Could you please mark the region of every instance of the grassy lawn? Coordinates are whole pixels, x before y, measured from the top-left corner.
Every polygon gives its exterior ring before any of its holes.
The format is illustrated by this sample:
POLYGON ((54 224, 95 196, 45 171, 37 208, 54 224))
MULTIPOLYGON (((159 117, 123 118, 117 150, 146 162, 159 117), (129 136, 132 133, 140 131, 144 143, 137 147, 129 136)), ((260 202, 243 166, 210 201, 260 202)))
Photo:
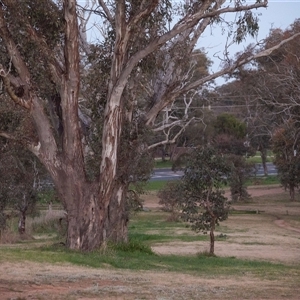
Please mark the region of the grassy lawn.
MULTIPOLYGON (((265 185, 280 184, 280 183, 277 176, 260 176, 262 177, 257 176, 250 179, 246 182, 246 186, 250 186, 265 185)), ((158 180, 156 181, 150 181, 146 184, 145 189, 149 191, 156 191, 160 190, 165 187, 165 185, 169 182, 166 180, 158 180)))
POLYGON ((226 275, 234 275, 238 276, 246 273, 258 276, 271 278, 279 276, 285 276, 298 270, 296 266, 290 266, 265 262, 237 259, 233 257, 211 257, 204 254, 192 255, 187 256, 181 255, 158 255, 152 252, 151 247, 152 243, 163 243, 173 241, 182 241, 186 242, 205 241, 209 242, 208 235, 196 234, 186 227, 186 224, 179 222, 167 222, 167 212, 150 212, 137 213, 130 223, 129 230, 129 243, 116 245, 109 244, 103 249, 89 253, 83 253, 66 249, 57 239, 50 239, 45 243, 39 245, 34 241, 11 245, 2 245, 0 249, 0 262, 15 261, 30 261, 55 264, 60 263, 68 263, 96 268, 111 268, 138 270, 156 270, 198 274, 200 275, 209 274, 209 276, 226 275))
MULTIPOLYGON (((161 158, 157 158, 155 161, 155 168, 170 168, 172 167, 172 163, 168 158, 164 161, 163 162, 161 158)), ((260 152, 256 152, 255 156, 254 156, 247 158, 248 161, 253 163, 260 164, 262 163, 260 152)), ((273 154, 270 150, 267 155, 267 162, 273 162, 273 154)))

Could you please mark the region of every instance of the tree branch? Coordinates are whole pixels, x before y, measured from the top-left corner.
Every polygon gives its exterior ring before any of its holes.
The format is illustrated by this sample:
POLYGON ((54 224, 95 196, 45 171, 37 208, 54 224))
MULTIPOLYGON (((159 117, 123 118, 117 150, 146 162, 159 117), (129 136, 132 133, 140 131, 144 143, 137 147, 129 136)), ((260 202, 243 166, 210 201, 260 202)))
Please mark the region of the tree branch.
POLYGON ((65 35, 65 44, 64 48, 66 72, 61 85, 61 102, 63 126, 63 148, 65 153, 69 159, 78 159, 78 166, 81 172, 83 169, 83 156, 81 140, 81 134, 79 125, 78 108, 78 103, 80 83, 80 78, 79 63, 80 59, 79 52, 79 37, 76 7, 76 0, 64 0, 65 35))
POLYGON ((8 94, 13 101, 17 104, 26 109, 30 109, 31 107, 31 101, 27 101, 17 96, 12 88, 11 83, 8 77, 8 73, 5 72, 3 67, 0 63, 0 76, 3 81, 5 89, 8 94))
POLYGON ((101 6, 104 11, 105 14, 107 19, 114 28, 114 18, 111 14, 108 8, 104 2, 103 0, 98 0, 99 5, 101 6))
MULTIPOLYGON (((172 144, 176 142, 177 140, 177 139, 185 129, 194 119, 195 118, 191 118, 188 122, 186 122, 175 136, 171 139, 169 139, 169 134, 166 134, 166 139, 163 141, 158 142, 149 146, 148 145, 148 150, 152 149, 161 145, 172 144)), ((168 133, 170 133, 170 129, 171 130, 170 128, 168 133)))
MULTIPOLYGON (((226 1, 224 0, 219 0, 213 11, 208 13, 204 13, 210 8, 210 1, 206 1, 201 5, 196 13, 187 16, 180 21, 168 32, 150 42, 148 46, 131 57, 127 63, 127 67, 123 69, 118 81, 118 85, 116 88, 118 91, 118 93, 122 92, 125 86, 124 84, 127 80, 136 64, 148 55, 165 43, 173 38, 177 35, 197 25, 203 19, 216 17, 223 13, 230 12, 234 12, 245 11, 256 8, 266 7, 268 1, 266 0, 262 3, 256 3, 252 5, 249 5, 229 7, 229 6, 223 9, 216 9, 219 7, 226 1)), ((222 76, 221 72, 217 77, 222 76)), ((202 27, 201 29, 202 31, 206 28, 202 27)), ((208 26, 209 22, 204 25, 208 26)), ((211 79, 217 78, 215 76, 211 79)))
POLYGON ((5 138, 8 139, 12 140, 16 140, 16 138, 12 135, 5 132, 0 132, 0 136, 5 138))
POLYGON ((130 30, 133 26, 134 26, 143 18, 145 18, 151 14, 159 3, 159 0, 152 0, 151 2, 146 0, 143 0, 140 5, 139 13, 138 11, 129 21, 128 26, 130 30), (144 7, 145 3, 148 2, 148 5, 145 9, 144 7))
MULTIPOLYGON (((190 84, 185 86, 179 93, 183 93, 195 88, 207 82, 217 78, 223 75, 231 73, 231 72, 237 68, 250 62, 258 58, 267 56, 271 54, 271 53, 297 37, 300 36, 300 32, 290 37, 281 41, 280 43, 268 49, 258 52, 257 54, 251 55, 243 59, 239 60, 238 60, 230 66, 223 69, 215 73, 205 77, 190 84)), ((178 92, 177 95, 179 94, 178 92)))
POLYGON ((5 22, 3 11, 3 6, 0 6, 0 35, 5 45, 9 55, 11 58, 13 64, 17 71, 19 75, 25 90, 25 96, 29 99, 30 97, 29 92, 31 83, 30 78, 30 73, 27 67, 22 58, 20 53, 17 48, 17 46, 13 40, 5 22))

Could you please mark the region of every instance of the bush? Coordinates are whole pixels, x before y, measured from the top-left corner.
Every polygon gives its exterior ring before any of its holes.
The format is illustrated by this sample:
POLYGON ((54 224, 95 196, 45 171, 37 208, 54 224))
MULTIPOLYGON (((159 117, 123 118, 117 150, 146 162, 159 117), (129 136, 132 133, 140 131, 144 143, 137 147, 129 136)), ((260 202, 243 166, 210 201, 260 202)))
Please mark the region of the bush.
POLYGON ((118 243, 113 245, 113 248, 116 250, 124 252, 128 252, 132 253, 135 252, 139 252, 151 255, 154 255, 154 253, 151 248, 151 247, 146 245, 139 241, 135 240, 132 240, 126 243, 118 243))
POLYGON ((181 181, 170 181, 172 182, 168 182, 164 188, 158 192, 159 202, 159 204, 163 206, 163 210, 171 213, 170 218, 169 216, 168 221, 178 221, 180 216, 180 213, 182 202, 184 198, 184 193, 183 186, 181 181))

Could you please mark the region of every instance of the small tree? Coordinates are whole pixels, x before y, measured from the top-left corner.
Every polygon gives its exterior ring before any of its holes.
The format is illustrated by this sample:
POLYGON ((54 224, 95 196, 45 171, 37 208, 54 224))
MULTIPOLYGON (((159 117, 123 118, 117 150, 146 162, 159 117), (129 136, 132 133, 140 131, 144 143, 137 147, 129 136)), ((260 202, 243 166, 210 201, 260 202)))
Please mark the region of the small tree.
POLYGON ((39 186, 38 182, 38 178, 40 167, 38 168, 36 160, 30 152, 25 150, 18 145, 14 145, 14 147, 5 147, 6 142, 2 143, 0 142, 0 216, 0 220, 2 229, 5 229, 6 221, 6 216, 4 213, 4 209, 10 208, 13 212, 18 214, 19 218, 18 225, 18 230, 21 235, 25 234, 25 228, 26 216, 34 211, 37 198, 35 197, 39 186))
POLYGON ((210 254, 214 256, 214 231, 219 222, 227 219, 229 206, 227 199, 224 195, 222 188, 230 171, 229 164, 219 155, 214 148, 208 147, 204 147, 195 149, 190 158, 185 169, 183 179, 177 184, 171 184, 177 188, 172 190, 169 185, 159 193, 161 200, 160 202, 174 213, 174 208, 180 207, 180 216, 183 220, 192 224, 191 228, 197 232, 201 231, 205 233, 210 232, 210 254))
POLYGON ((184 219, 192 224, 192 230, 205 232, 210 231, 210 254, 214 255, 214 234, 215 226, 219 224, 219 221, 227 220, 229 206, 222 187, 226 184, 226 179, 229 173, 230 169, 226 161, 218 154, 214 148, 210 147, 205 147, 195 150, 185 170, 183 180, 185 187, 185 200, 182 207, 182 214, 184 219))

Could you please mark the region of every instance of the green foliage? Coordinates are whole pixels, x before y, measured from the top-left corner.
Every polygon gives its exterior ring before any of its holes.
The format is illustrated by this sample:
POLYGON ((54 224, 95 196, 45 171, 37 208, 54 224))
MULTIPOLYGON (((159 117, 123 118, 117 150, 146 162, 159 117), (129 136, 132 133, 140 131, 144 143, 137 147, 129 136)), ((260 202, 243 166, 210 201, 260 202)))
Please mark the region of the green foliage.
POLYGON ((60 203, 56 192, 55 189, 51 188, 47 188, 42 190, 37 193, 37 198, 38 204, 43 204, 56 203, 60 203))
POLYGON ((230 135, 236 138, 237 139, 241 139, 245 137, 246 135, 247 130, 246 125, 245 123, 241 122, 234 116, 230 114, 224 113, 217 117, 214 123, 214 127, 217 134, 225 134, 230 135))
POLYGON ((146 184, 145 189, 149 191, 156 191, 160 190, 164 188, 168 182, 167 180, 154 180, 150 181, 146 184))
POLYGON ((250 11, 246 11, 243 15, 239 16, 239 17, 236 23, 237 27, 235 38, 236 42, 240 43, 246 38, 247 34, 248 34, 253 37, 257 34, 259 28, 258 23, 258 18, 249 10, 250 11))
MULTIPOLYGON (((0 209, 1 227, 4 228, 5 226, 7 216, 4 211, 8 207, 15 213, 20 214, 20 222, 22 215, 25 222, 25 216, 34 212, 37 199, 36 195, 38 187, 37 180, 38 182, 38 165, 32 154, 25 150, 21 145, 0 139, 0 209)), ((20 233, 24 233, 25 229, 25 223, 24 228, 19 227, 20 233)))
POLYGON ((162 161, 163 160, 156 160, 155 163, 155 168, 171 168, 172 166, 172 162, 170 160, 166 160, 162 161))
POLYGON ((10 248, 1 247, 1 256, 0 261, 12 261, 16 262, 26 260, 43 263, 69 263, 82 266, 89 266, 95 268, 107 268, 107 264, 111 267, 122 269, 141 270, 150 270, 186 273, 191 272, 194 274, 215 276, 220 275, 224 276, 229 275, 241 276, 246 273, 258 276, 279 277, 297 273, 298 266, 287 266, 267 262, 243 260, 230 257, 213 257, 205 255, 193 256, 178 256, 174 255, 164 256, 153 255, 138 251, 131 252, 119 250, 110 251, 110 248, 106 252, 100 251, 95 251, 87 254, 81 252, 71 251, 55 244, 55 245, 46 247, 30 249, 10 248))
POLYGON ((179 212, 182 206, 182 202, 180 201, 184 201, 184 192, 183 185, 181 181, 170 181, 172 182, 168 182, 164 188, 158 192, 159 202, 159 204, 163 206, 164 210, 171 213, 169 220, 174 221, 178 220, 180 216, 179 212))
MULTIPOLYGON (((50 0, 42 0, 38 1, 32 0, 23 0, 21 1, 7 1, 3 11, 6 24, 15 42, 18 46, 18 50, 26 62, 27 66, 31 72, 32 89, 38 89, 38 95, 48 98, 56 92, 49 80, 51 76, 48 63, 52 58, 44 50, 46 44, 53 52, 54 56, 58 43, 63 43, 63 30, 64 29, 62 8, 50 0)), ((8 67, 11 58, 5 53, 4 43, 1 43, 0 50, 0 57, 4 66, 8 67)), ((12 68, 11 73, 17 76, 17 71, 12 63, 12 68)))
POLYGON ((281 183, 285 188, 290 190, 291 200, 294 200, 295 189, 300 187, 300 148, 298 140, 298 132, 299 130, 295 122, 291 121, 285 124, 274 133, 272 140, 272 148, 274 155, 274 163, 276 166, 278 171, 278 175, 281 183))
POLYGON ((114 244, 112 248, 118 251, 127 252, 131 253, 138 252, 150 255, 154 255, 154 254, 150 247, 142 243, 137 240, 130 240, 129 242, 125 243, 114 244))
POLYGON ((247 191, 246 182, 254 172, 255 168, 254 164, 247 161, 244 156, 234 155, 226 155, 226 159, 231 162, 231 171, 229 177, 229 182, 232 200, 233 202, 241 201, 245 201, 251 198, 247 191))

